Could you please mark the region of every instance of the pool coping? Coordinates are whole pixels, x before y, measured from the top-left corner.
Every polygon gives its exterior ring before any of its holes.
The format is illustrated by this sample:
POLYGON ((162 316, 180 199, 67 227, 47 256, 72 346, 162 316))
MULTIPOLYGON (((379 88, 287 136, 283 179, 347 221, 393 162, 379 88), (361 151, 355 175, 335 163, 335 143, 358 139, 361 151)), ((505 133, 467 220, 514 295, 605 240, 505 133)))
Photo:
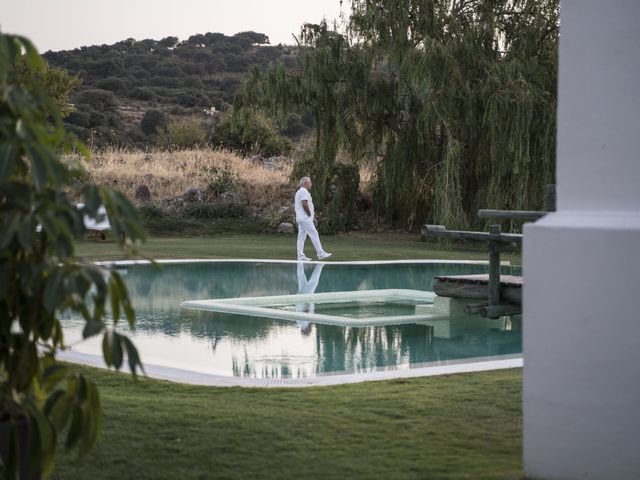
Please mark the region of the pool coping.
MULTIPOLYGON (((146 376, 150 378, 178 383, 203 386, 228 387, 264 388, 283 387, 305 387, 337 385, 408 378, 469 373, 522 367, 524 362, 521 354, 455 360, 444 363, 434 362, 419 364, 406 368, 389 367, 385 368, 379 368, 370 372, 335 372, 313 376, 292 378, 261 378, 226 376, 199 372, 151 364, 144 364, 146 376)), ((58 353, 59 360, 107 369, 101 356, 69 351, 58 353)))
MULTIPOLYGON (((146 377, 178 383, 203 386, 260 388, 289 387, 293 388, 361 383, 361 382, 478 372, 523 367, 523 354, 501 356, 472 358, 449 361, 444 363, 434 362, 415 364, 407 368, 389 367, 381 367, 369 372, 335 372, 306 377, 292 378, 275 378, 271 379, 239 377, 211 374, 152 364, 144 364, 146 377)), ((301 263, 317 264, 360 265, 418 263, 425 264, 434 263, 480 265, 488 265, 488 261, 474 260, 404 259, 403 260, 335 261, 305 261, 301 263)), ((157 264, 247 262, 298 264, 299 260, 259 259, 201 259, 163 259, 153 260, 157 264)), ((64 350, 57 355, 60 360, 99 368, 108 369, 102 356, 64 350)), ((113 266, 121 266, 154 263, 149 260, 140 259, 136 260, 109 260, 92 262, 98 265, 113 266)), ((502 261, 501 265, 511 266, 510 261, 502 261)))
MULTIPOLYGON (((343 261, 320 261, 313 260, 309 261, 269 259, 244 259, 222 258, 201 259, 157 259, 153 261, 144 259, 128 260, 104 260, 92 262, 97 265, 110 265, 121 266, 140 264, 150 264, 154 262, 159 264, 194 263, 223 262, 262 263, 284 263, 295 264, 299 263, 312 264, 359 265, 391 264, 412 263, 422 263, 426 264, 433 263, 458 264, 483 265, 488 265, 490 262, 483 260, 440 260, 436 259, 400 260, 391 260, 343 261)), ((512 262, 508 261, 501 261, 501 265, 506 266, 510 266, 512 262)))

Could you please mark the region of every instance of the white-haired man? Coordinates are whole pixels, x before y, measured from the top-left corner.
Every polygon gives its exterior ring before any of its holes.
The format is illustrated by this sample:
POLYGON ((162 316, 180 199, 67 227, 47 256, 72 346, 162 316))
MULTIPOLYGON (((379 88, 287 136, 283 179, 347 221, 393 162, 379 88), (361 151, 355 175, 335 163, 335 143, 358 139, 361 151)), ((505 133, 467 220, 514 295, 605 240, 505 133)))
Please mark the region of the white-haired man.
POLYGON ((297 249, 297 259, 300 261, 312 260, 304 255, 304 246, 307 236, 309 236, 317 254, 318 260, 323 260, 331 256, 332 254, 324 251, 321 244, 317 230, 314 224, 314 207, 311 195, 309 191, 312 187, 312 183, 310 178, 306 176, 300 179, 300 187, 295 196, 295 204, 296 220, 298 228, 297 249))

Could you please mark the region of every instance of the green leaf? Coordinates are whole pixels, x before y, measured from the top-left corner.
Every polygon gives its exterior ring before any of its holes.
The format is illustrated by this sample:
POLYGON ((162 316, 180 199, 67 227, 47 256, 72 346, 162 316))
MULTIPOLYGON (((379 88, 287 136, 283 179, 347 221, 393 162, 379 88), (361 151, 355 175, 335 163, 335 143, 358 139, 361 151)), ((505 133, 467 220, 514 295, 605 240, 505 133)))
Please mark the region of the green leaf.
POLYGON ((10 419, 8 445, 8 452, 3 466, 1 459, 0 460, 0 471, 6 476, 1 478, 9 478, 13 475, 17 479, 17 443, 18 443, 15 423, 13 419, 10 419), (4 472, 1 468, 4 467, 4 472))
POLYGON ((68 368, 58 363, 54 363, 44 369, 43 376, 43 382, 47 390, 50 390, 62 380, 65 376, 67 374, 68 368))
POLYGON ((22 216, 17 212, 11 211, 7 216, 3 226, 0 229, 0 249, 6 248, 10 243, 17 232, 21 222, 22 216))
POLYGON ((81 407, 77 404, 73 407, 72 414, 71 425, 68 432, 65 442, 65 449, 69 450, 75 446, 80 439, 82 434, 83 424, 83 411, 81 407))
POLYGON ((83 375, 78 375, 77 378, 78 383, 77 384, 76 396, 76 400, 80 405, 86 400, 88 393, 88 389, 87 385, 88 383, 86 379, 83 375))
POLYGON ((27 60, 30 67, 36 70, 41 70, 44 66, 44 62, 42 58, 33 44, 29 39, 23 36, 15 36, 21 43, 24 47, 26 51, 27 55, 27 60))
POLYGON ((54 250, 57 256, 64 259, 71 257, 73 254, 74 249, 72 241, 71 242, 72 238, 67 235, 64 235, 62 231, 59 231, 59 235, 53 239, 53 244, 54 250))
POLYGON ((25 145, 26 152, 31 161, 33 182, 38 191, 42 190, 49 177, 49 171, 48 167, 49 159, 49 155, 47 155, 46 148, 40 145, 25 145))
POLYGON ((91 217, 95 216, 101 204, 101 200, 98 188, 94 185, 88 185, 84 190, 85 205, 86 213, 91 217))
POLYGON ((117 303, 116 308, 119 317, 114 316, 114 324, 119 318, 121 304, 130 327, 134 329, 135 323, 135 312, 129 298, 126 286, 122 280, 118 272, 112 270, 110 281, 112 287, 111 291, 112 309, 114 301, 117 303))
POLYGON ((14 211, 18 210, 22 213, 26 213, 30 211, 33 203, 32 198, 32 189, 31 185, 23 181, 12 181, 4 185, 4 189, 8 198, 6 199, 9 209, 14 211))
POLYGON ((39 408, 29 402, 25 405, 32 428, 36 426, 39 443, 39 449, 41 456, 40 461, 43 473, 49 472, 53 465, 53 460, 55 452, 56 438, 56 433, 52 424, 39 408))
POLYGON ((53 403, 50 415, 52 422, 58 431, 64 430, 70 421, 74 405, 72 398, 66 393, 61 391, 61 395, 57 395, 56 398, 55 403, 53 403))
POLYGON ((103 337, 102 346, 103 357, 107 366, 112 366, 113 362, 111 353, 112 331, 109 329, 107 329, 103 337))
POLYGON ((64 285, 63 278, 64 274, 61 269, 57 269, 47 277, 45 284, 43 295, 43 302, 46 309, 50 312, 54 312, 56 308, 64 302, 64 285))
POLYGON ((9 178, 14 172, 17 162, 17 150, 15 146, 7 143, 0 144, 0 184, 9 178))
POLYGON ((117 281, 115 276, 113 271, 109 280, 111 309, 114 323, 116 325, 120 317, 120 306, 122 295, 120 285, 117 281))
POLYGON ((9 58, 9 44, 8 46, 9 39, 4 35, 0 35, 0 81, 4 83, 8 75, 9 65, 13 63, 9 58))
POLYGON ((126 348, 128 361, 130 370, 135 379, 137 377, 136 373, 136 369, 139 368, 145 374, 144 368, 139 356, 137 349, 128 337, 122 335, 122 340, 126 348))
POLYGON ((91 321, 86 322, 82 332, 83 338, 87 338, 101 333, 105 326, 104 322, 93 320, 89 320, 91 321))
POLYGON ((96 445, 100 437, 102 430, 102 425, 103 421, 99 393, 97 387, 94 382, 87 382, 87 398, 84 404, 83 408, 85 415, 85 423, 83 431, 82 440, 79 446, 78 457, 80 460, 85 457, 88 452, 96 445))
POLYGON ((10 279, 9 278, 9 266, 8 261, 0 260, 0 298, 4 298, 7 293, 10 279))
POLYGON ((128 295, 123 303, 123 307, 129 326, 131 330, 135 330, 135 311, 130 300, 128 295))
POLYGON ((114 367, 118 370, 122 367, 123 359, 123 352, 120 337, 120 335, 113 331, 113 336, 111 344, 111 359, 112 357, 114 367))
POLYGON ((21 224, 18 233, 18 238, 20 243, 24 250, 28 251, 32 249, 32 238, 35 231, 35 226, 28 221, 30 217, 27 217, 21 224))
POLYGON ((90 265, 85 268, 85 272, 88 276, 96 289, 96 301, 103 303, 106 297, 108 291, 108 287, 106 282, 105 277, 109 275, 109 271, 102 267, 94 265, 90 265))
POLYGON ((88 161, 91 157, 91 153, 89 149, 81 142, 77 141, 73 141, 73 148, 78 152, 88 161))

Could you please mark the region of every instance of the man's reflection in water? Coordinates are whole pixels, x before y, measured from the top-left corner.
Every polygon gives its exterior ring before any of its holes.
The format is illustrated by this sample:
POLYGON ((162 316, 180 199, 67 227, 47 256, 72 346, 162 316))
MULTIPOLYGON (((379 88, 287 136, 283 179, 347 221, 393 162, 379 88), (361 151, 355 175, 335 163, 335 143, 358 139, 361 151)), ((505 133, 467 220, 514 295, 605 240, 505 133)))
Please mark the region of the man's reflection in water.
MULTIPOLYGON (((322 270, 325 265, 324 263, 320 263, 316 264, 310 278, 307 280, 304 269, 304 262, 297 262, 297 266, 298 294, 310 294, 314 293, 318 285, 322 270)), ((295 307, 298 312, 314 313, 315 304, 311 303, 298 303, 295 307)), ((311 322, 303 320, 298 320, 297 322, 303 334, 308 335, 311 331, 311 322)))

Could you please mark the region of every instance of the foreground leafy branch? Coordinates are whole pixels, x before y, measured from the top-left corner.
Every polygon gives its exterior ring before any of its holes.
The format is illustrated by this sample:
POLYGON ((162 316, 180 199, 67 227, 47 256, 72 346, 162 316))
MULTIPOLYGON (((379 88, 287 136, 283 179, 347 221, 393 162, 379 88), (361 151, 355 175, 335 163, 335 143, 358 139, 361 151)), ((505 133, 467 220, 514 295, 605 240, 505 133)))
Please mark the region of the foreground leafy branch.
POLYGON ((143 365, 131 340, 113 330, 122 317, 133 328, 135 316, 126 288, 117 272, 105 267, 84 263, 75 256, 75 239, 85 236, 84 217, 100 220, 99 206, 105 206, 115 237, 128 252, 135 253, 135 245, 145 237, 134 208, 122 194, 90 184, 80 188, 85 204, 80 209, 71 203, 68 194, 80 184, 85 172, 80 165, 61 158, 61 154, 72 149, 89 153, 62 128, 61 110, 67 108, 65 92, 56 94, 57 104, 47 92, 56 79, 47 74, 47 67, 28 38, 0 33, 0 455, 0 478, 17 478, 21 475, 45 476, 52 471, 57 445, 62 442, 66 450, 75 449, 81 458, 94 446, 100 437, 102 422, 99 394, 96 385, 80 375, 71 374, 66 367, 56 362, 56 353, 65 346, 60 318, 65 311, 80 314, 85 322, 83 338, 104 334, 103 351, 106 364, 119 370, 126 359, 134 376, 143 365), (113 326, 107 324, 108 312, 113 317, 113 326))

